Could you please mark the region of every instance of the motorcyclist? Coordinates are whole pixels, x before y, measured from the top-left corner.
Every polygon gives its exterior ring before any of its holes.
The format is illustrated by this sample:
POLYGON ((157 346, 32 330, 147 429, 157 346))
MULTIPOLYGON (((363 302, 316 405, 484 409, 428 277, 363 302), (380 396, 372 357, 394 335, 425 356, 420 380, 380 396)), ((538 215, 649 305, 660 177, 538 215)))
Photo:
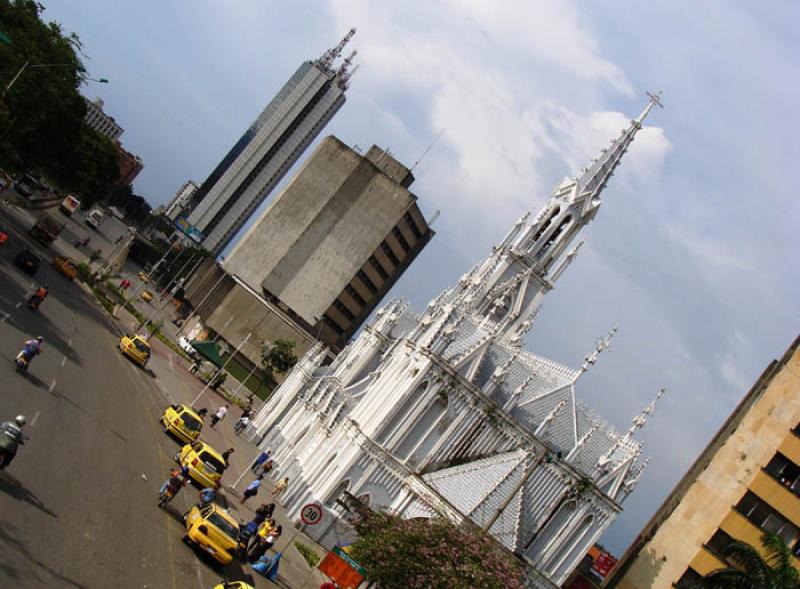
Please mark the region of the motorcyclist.
POLYGON ((45 284, 38 287, 34 292, 29 299, 29 304, 33 305, 34 307, 38 307, 41 303, 49 294, 48 288, 46 284, 45 284))
POLYGON ((24 342, 22 350, 19 355, 23 357, 25 361, 29 364, 33 357, 41 353, 42 353, 41 345, 44 339, 41 335, 36 338, 28 340, 24 342))
POLYGON ((4 450, 5 456, 0 465, 0 468, 5 468, 11 463, 16 454, 19 445, 24 444, 24 434, 22 429, 26 423, 26 418, 22 415, 17 415, 13 421, 7 421, 0 424, 0 450, 4 450))
POLYGON ((179 492, 182 487, 189 483, 189 467, 184 466, 179 469, 175 469, 170 472, 170 476, 162 486, 159 492, 160 495, 165 493, 169 487, 172 492, 173 496, 179 492))

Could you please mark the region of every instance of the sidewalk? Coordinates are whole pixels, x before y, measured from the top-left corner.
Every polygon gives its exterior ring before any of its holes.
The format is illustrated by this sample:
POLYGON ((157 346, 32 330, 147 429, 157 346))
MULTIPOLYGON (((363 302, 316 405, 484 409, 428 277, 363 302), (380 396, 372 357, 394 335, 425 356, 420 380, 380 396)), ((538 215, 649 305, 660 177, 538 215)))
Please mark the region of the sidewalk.
MULTIPOLYGON (((272 501, 269 493, 276 481, 266 476, 258 495, 250 499, 247 506, 240 503, 240 491, 256 477, 250 475, 249 467, 260 451, 255 445, 233 433, 233 425, 242 413, 241 409, 231 405, 228 414, 214 429, 210 428, 210 418, 206 421, 200 438, 221 452, 229 448, 234 449, 223 477, 223 485, 217 502, 228 508, 231 515, 241 523, 251 520, 258 505, 272 501), (247 473, 235 490, 231 487, 243 472, 247 473)), ((315 551, 322 558, 328 552, 293 526, 292 520, 277 500, 274 518, 283 528, 283 533, 273 549, 283 553, 279 568, 279 586, 294 589, 317 589, 326 578, 316 569, 311 569, 304 558, 290 542, 295 539, 315 551)), ((188 372, 189 363, 177 355, 160 340, 154 337, 151 341, 152 355, 149 367, 154 375, 154 382, 166 398, 165 406, 169 403, 191 404, 204 387, 204 383, 188 372)), ((209 408, 209 417, 220 406, 229 404, 223 397, 208 388, 196 406, 209 408)), ((132 330, 138 323, 135 318, 126 311, 120 309, 118 321, 123 329, 132 330)), ((275 587, 275 584, 252 572, 257 587, 275 587)), ((176 441, 176 451, 180 448, 176 441)))

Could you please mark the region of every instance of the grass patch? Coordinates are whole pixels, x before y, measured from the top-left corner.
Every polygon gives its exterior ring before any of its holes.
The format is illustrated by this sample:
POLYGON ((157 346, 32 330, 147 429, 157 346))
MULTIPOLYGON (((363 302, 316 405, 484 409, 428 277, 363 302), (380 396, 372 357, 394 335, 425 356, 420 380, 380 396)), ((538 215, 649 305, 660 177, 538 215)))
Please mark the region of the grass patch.
POLYGON ((311 568, 316 567, 319 563, 321 559, 314 550, 303 544, 298 541, 294 541, 294 545, 309 565, 311 568))

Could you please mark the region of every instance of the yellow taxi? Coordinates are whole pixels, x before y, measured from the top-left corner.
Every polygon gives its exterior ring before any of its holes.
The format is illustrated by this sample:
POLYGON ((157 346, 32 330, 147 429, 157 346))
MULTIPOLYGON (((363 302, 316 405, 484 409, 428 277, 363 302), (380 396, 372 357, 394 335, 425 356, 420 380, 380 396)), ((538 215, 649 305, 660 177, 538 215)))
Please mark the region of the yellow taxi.
POLYGON ((149 345, 145 338, 139 335, 130 336, 126 335, 120 339, 119 345, 120 351, 142 367, 145 367, 151 355, 151 350, 149 345))
POLYGON ((191 407, 181 404, 175 404, 167 407, 160 419, 161 424, 164 426, 165 432, 173 435, 185 443, 190 443, 195 441, 199 437, 202 427, 202 419, 191 407))
POLYGON ((238 545, 239 527, 235 519, 220 507, 214 504, 208 504, 201 507, 195 506, 185 515, 186 534, 183 541, 189 542, 208 553, 221 564, 226 565, 232 561, 238 545))
POLYGON ((219 453, 207 444, 201 441, 197 441, 186 445, 176 454, 175 459, 180 465, 189 467, 189 477, 200 485, 206 487, 219 487, 221 477, 226 467, 225 461, 219 453))
POLYGON ((147 283, 149 282, 149 278, 147 274, 143 271, 139 271, 137 275, 142 282, 147 283))
POLYGON ((253 586, 243 581, 223 581, 223 583, 216 585, 213 589, 255 589, 253 586))
POLYGON ((153 298, 153 294, 148 290, 144 290, 140 295, 142 299, 146 302, 150 302, 153 298))
POLYGON ((68 258, 61 256, 57 256, 53 258, 52 265, 59 273, 70 280, 74 280, 78 274, 78 270, 76 264, 68 258))

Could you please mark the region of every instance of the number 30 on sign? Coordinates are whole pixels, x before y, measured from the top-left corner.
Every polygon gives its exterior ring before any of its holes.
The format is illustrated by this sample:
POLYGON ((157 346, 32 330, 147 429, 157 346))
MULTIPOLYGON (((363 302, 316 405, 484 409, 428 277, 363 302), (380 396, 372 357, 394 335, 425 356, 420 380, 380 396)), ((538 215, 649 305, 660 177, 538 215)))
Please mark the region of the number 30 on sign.
POLYGON ((321 508, 318 504, 310 503, 302 507, 300 515, 302 522, 307 525, 315 525, 321 521, 323 513, 321 508))

